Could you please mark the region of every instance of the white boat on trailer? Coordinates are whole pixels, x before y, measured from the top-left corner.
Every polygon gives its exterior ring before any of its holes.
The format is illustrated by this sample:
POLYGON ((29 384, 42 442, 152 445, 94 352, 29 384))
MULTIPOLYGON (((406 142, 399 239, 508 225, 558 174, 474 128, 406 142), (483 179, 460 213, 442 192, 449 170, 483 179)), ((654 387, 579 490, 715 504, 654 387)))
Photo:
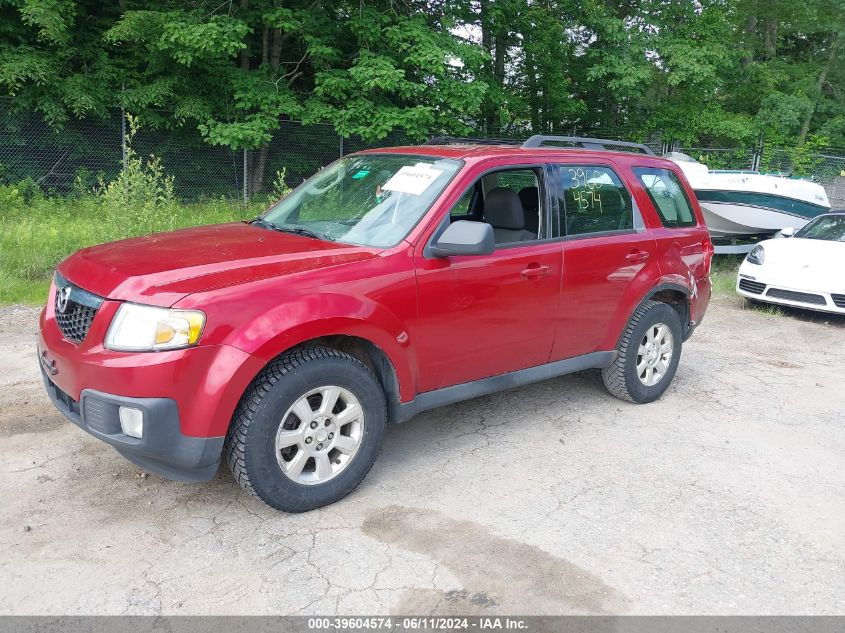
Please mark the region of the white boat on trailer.
POLYGON ((770 238, 785 228, 799 229, 815 217, 832 210, 823 186, 811 181, 782 175, 760 173, 755 171, 709 170, 707 166, 681 152, 670 152, 665 156, 681 166, 698 199, 718 253, 744 253, 750 251, 758 240, 770 238))

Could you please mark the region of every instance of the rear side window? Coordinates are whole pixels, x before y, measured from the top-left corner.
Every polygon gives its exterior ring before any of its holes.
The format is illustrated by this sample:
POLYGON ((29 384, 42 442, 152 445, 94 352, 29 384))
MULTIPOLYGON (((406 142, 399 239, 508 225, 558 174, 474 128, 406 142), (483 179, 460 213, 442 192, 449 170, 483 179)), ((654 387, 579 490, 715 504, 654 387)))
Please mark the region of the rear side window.
POLYGON ((614 171, 606 166, 558 164, 560 182, 561 212, 565 214, 565 235, 579 235, 612 231, 629 230, 633 228, 633 207, 630 194, 614 171))
POLYGON ((669 228, 695 226, 697 222, 688 199, 677 176, 669 169, 637 167, 633 170, 644 186, 662 222, 663 226, 669 228))

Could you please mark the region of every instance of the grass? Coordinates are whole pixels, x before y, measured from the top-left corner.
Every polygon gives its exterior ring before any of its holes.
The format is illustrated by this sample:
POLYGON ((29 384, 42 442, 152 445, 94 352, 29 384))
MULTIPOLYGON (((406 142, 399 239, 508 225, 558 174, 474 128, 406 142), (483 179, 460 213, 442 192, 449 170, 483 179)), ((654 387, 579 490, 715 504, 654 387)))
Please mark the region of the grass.
POLYGON ((38 195, 26 197, 13 187, 0 185, 0 304, 21 303, 35 305, 44 304, 53 271, 58 263, 77 250, 87 246, 145 234, 197 225, 227 222, 253 217, 259 214, 264 205, 258 202, 245 208, 240 202, 220 199, 201 203, 182 204, 171 201, 161 204, 129 205, 119 209, 111 208, 102 197, 87 195, 72 197, 45 197, 38 195))
POLYGON ((711 274, 712 289, 715 294, 721 294, 725 295, 734 293, 736 282, 738 269, 743 259, 743 256, 737 255, 716 255, 713 260, 711 274))
MULTIPOLYGON (((740 297, 735 291, 738 269, 744 258, 742 255, 718 255, 714 257, 712 266, 711 279, 713 293, 717 295, 740 297)), ((781 307, 777 305, 751 301, 743 298, 744 306, 756 312, 770 316, 782 316, 786 313, 781 307)))

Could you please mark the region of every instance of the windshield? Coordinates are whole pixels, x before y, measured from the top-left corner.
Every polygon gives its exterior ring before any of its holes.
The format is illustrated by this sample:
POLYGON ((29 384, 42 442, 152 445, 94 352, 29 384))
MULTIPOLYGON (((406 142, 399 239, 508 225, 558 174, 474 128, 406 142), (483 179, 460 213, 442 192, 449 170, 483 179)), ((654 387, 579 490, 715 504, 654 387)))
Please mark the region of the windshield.
POLYGON ((417 223, 461 166, 461 161, 397 154, 367 154, 340 159, 315 175, 269 209, 256 223, 276 230, 289 231, 340 242, 366 246, 390 247, 402 240, 417 223))
POLYGON ((806 225, 796 233, 794 237, 799 238, 823 240, 845 242, 845 215, 831 215, 829 216, 820 216, 806 225))

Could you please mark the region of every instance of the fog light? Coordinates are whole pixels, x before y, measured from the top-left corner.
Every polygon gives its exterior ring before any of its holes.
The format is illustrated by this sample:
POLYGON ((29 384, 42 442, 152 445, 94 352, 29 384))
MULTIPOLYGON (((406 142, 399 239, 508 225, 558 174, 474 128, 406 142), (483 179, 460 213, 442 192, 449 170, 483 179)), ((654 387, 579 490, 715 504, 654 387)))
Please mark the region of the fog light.
POLYGON ((122 431, 125 435, 141 439, 143 430, 143 412, 139 409, 131 407, 119 406, 119 417, 122 431))

